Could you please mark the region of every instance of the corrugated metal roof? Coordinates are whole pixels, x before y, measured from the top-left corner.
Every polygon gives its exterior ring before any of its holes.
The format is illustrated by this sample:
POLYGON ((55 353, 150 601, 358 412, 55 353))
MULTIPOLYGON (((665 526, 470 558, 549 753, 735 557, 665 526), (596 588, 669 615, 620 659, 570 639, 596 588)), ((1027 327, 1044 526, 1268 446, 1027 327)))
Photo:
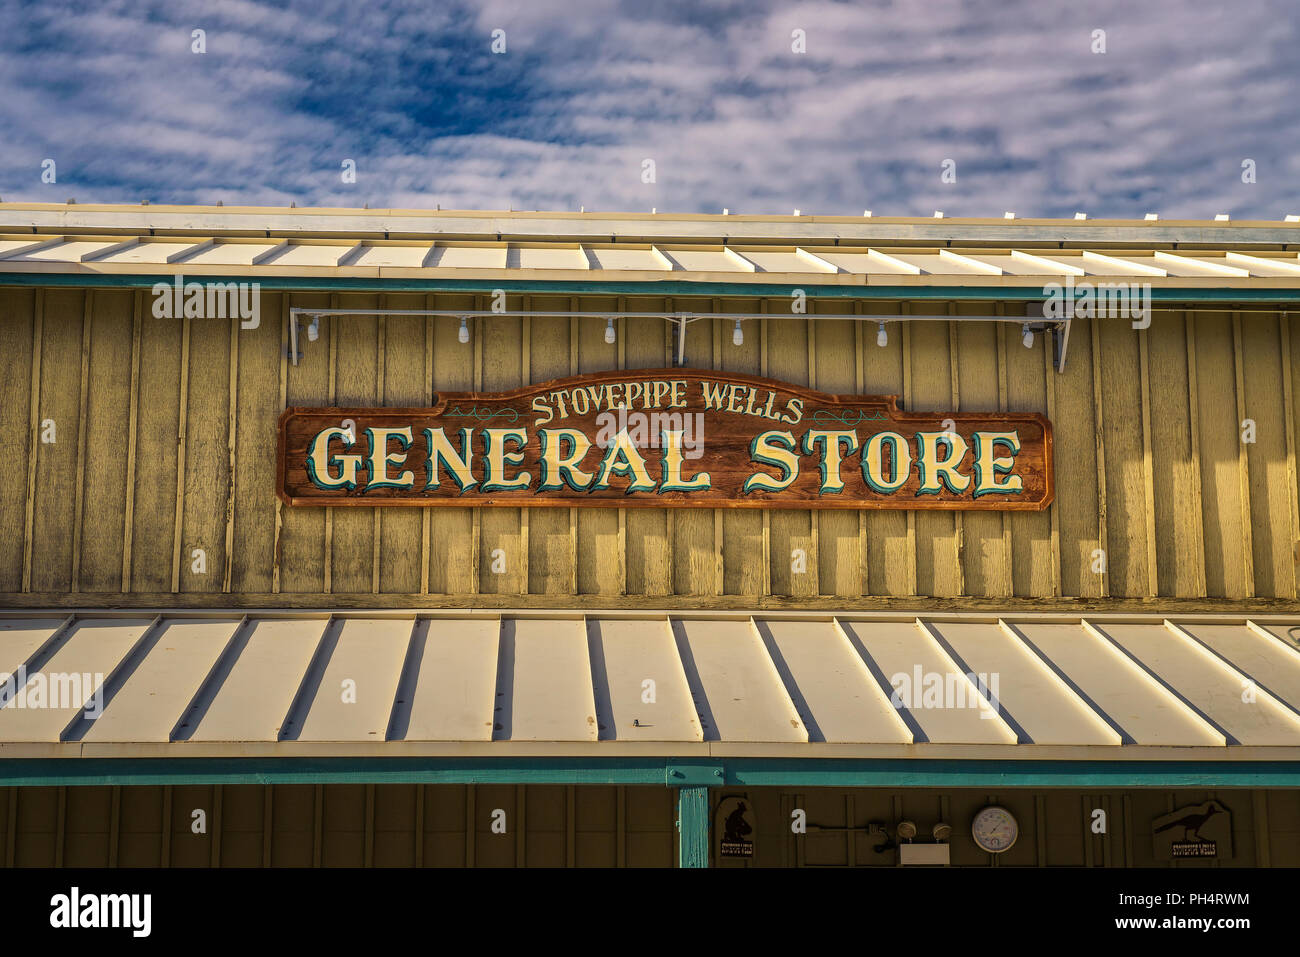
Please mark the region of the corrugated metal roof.
POLYGON ((1111 281, 1123 279, 1187 288, 1300 288, 1300 222, 1263 223, 1055 220, 969 220, 844 217, 530 213, 0 204, 0 273, 172 276, 310 277, 618 282, 694 281, 768 284, 1038 286, 1053 279, 1111 281))
POLYGON ((339 755, 684 755, 814 757, 962 756, 999 758, 1300 759, 1300 619, 1213 618, 905 617, 895 615, 564 613, 261 612, 250 614, 179 612, 158 614, 8 612, 0 616, 0 670, 25 677, 8 685, 0 715, 0 757, 339 755))
POLYGON ((1229 249, 1167 252, 1156 250, 1034 250, 975 247, 796 247, 737 245, 530 244, 526 245, 445 241, 355 242, 348 240, 290 240, 274 242, 208 236, 189 243, 148 239, 132 244, 70 236, 36 243, 10 235, 0 235, 0 273, 37 273, 171 276, 326 277, 432 279, 436 278, 608 282, 675 280, 783 284, 802 282, 821 285, 920 285, 1041 286, 1047 281, 1106 282, 1125 280, 1160 286, 1220 288, 1300 288, 1300 252, 1279 250, 1246 252, 1229 249))

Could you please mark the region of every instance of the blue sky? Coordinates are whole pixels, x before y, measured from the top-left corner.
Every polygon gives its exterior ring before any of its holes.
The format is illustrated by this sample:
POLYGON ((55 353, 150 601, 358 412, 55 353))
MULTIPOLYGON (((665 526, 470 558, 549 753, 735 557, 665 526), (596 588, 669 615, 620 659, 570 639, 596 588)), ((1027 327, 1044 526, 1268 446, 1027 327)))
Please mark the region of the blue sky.
POLYGON ((913 0, 909 2, 622 2, 587 0, 216 2, 0 2, 0 194, 5 200, 310 205, 686 212, 786 213, 981 216, 1059 216, 1209 218, 1215 214, 1275 220, 1300 211, 1300 14, 1295 0, 1102 2, 913 0), (206 31, 206 53, 191 52, 194 29, 206 31), (493 30, 505 30, 506 53, 491 52, 493 30), (57 183, 40 181, 45 159, 54 159, 57 183), (1242 162, 1254 160, 1256 183, 1242 183, 1242 162), (356 183, 341 181, 346 158, 356 162, 356 183), (1092 52, 1094 30, 1105 30, 1106 53, 1092 52), (955 182, 941 181, 945 159, 955 162, 955 182), (794 31, 803 31, 807 52, 793 52, 794 31), (654 160, 654 183, 642 182, 646 159, 654 160))

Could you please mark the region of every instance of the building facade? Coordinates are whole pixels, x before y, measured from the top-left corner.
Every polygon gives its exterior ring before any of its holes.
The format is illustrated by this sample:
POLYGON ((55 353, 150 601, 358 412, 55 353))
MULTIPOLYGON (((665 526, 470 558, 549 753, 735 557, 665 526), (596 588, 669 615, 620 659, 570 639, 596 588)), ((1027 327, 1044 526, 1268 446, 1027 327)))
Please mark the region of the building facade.
MULTIPOLYGON (((1300 326, 1287 315, 1300 290, 1300 225, 294 210, 0 204, 0 402, 12 469, 0 492, 0 666, 11 676, 0 718, 0 789, 9 864, 1054 865, 1300 864, 1300 502, 1296 466, 1300 326), (441 502, 295 504, 281 482, 281 417, 297 409, 420 413, 453 394, 490 407, 502 394, 568 378, 577 389, 609 372, 627 380, 762 382, 782 396, 890 396, 930 434, 963 433, 965 416, 1045 422, 1048 495, 1024 508, 946 491, 892 502, 852 482, 829 508, 826 493, 759 506, 738 493, 712 507, 625 493, 594 503, 571 486, 493 502, 482 487, 441 502)), ((702 464, 733 427, 720 407, 704 423, 702 464)), ((840 473, 852 475, 865 451, 847 439, 840 473)), ((813 476, 834 440, 799 452, 813 476)))

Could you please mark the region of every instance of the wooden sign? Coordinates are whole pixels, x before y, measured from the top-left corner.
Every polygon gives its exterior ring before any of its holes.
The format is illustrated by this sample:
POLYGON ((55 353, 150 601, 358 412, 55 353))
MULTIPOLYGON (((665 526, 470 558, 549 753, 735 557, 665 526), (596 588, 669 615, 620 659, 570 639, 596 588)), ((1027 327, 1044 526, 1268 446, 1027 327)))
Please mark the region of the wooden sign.
POLYGON ((292 506, 559 506, 1041 510, 1053 499, 1051 425, 1039 413, 904 413, 893 396, 832 395, 763 378, 703 370, 670 369, 609 372, 563 379, 502 393, 440 393, 430 408, 288 408, 279 419, 278 495, 292 506))

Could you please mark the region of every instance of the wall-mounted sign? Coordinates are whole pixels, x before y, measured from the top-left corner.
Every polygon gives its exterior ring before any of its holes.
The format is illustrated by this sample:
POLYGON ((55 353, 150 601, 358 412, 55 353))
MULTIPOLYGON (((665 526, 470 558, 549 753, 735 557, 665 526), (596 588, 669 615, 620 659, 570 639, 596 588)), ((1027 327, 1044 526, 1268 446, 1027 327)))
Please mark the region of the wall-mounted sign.
POLYGON ((1043 416, 1029 413, 901 412, 894 396, 833 395, 758 377, 699 370, 615 371, 559 380, 502 393, 441 393, 430 408, 288 408, 279 423, 278 495, 288 504, 302 506, 587 506, 1041 510, 1053 500, 1051 426, 1043 416))
POLYGON ((753 836, 754 832, 753 813, 747 800, 739 797, 726 797, 719 801, 716 813, 715 831, 718 836, 718 858, 731 858, 752 859, 754 852, 753 836))
POLYGON ((1154 854, 1157 860, 1232 857, 1231 837, 1232 833, 1230 810, 1216 799, 1200 804, 1183 807, 1155 819, 1153 825, 1154 854))

